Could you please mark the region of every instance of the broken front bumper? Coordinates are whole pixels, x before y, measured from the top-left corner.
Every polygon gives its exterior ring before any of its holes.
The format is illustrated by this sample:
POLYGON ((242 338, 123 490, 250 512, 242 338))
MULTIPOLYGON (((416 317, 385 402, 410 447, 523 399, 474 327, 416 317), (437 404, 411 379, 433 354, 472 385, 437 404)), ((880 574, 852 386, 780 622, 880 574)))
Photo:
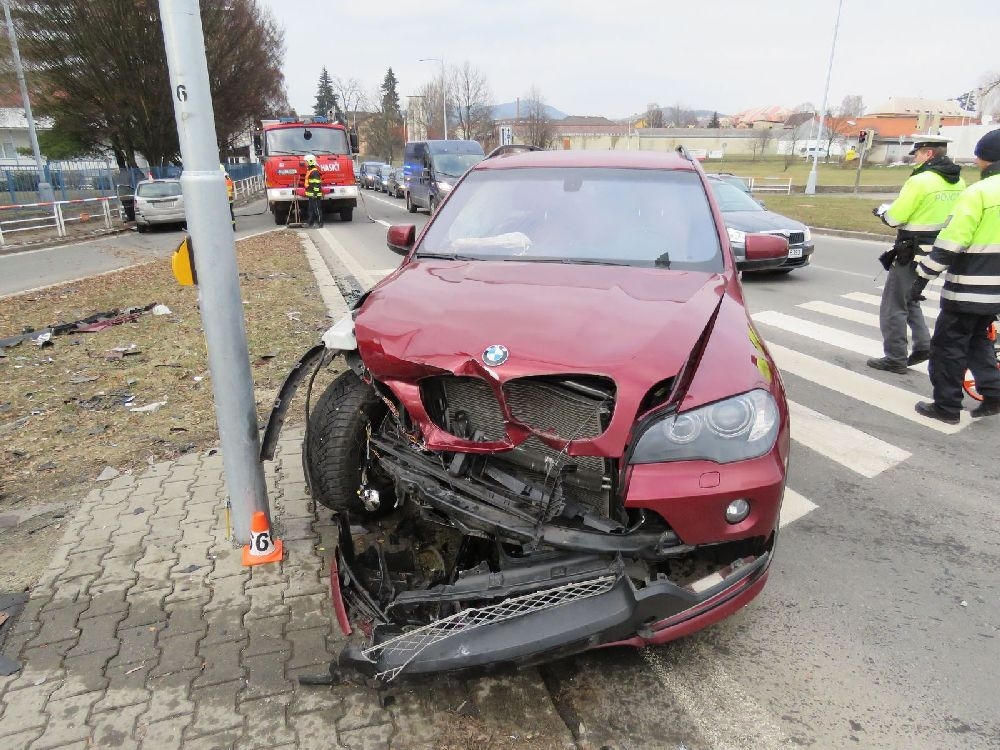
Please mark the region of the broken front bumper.
MULTIPOLYGON (((771 559, 771 549, 755 557, 738 559, 722 574, 716 573, 686 588, 662 578, 638 588, 627 574, 621 557, 567 556, 510 573, 469 576, 452 585, 425 592, 409 592, 408 601, 397 599, 393 606, 476 598, 490 603, 464 608, 451 615, 403 631, 400 626, 367 622, 365 643, 350 642, 338 657, 338 665, 387 683, 399 676, 470 670, 507 665, 525 666, 605 645, 641 645, 666 642, 724 618, 750 601, 764 587, 771 559)), ((339 551, 331 573, 332 598, 339 623, 346 634, 353 632, 349 620, 374 616, 377 610, 339 551)))

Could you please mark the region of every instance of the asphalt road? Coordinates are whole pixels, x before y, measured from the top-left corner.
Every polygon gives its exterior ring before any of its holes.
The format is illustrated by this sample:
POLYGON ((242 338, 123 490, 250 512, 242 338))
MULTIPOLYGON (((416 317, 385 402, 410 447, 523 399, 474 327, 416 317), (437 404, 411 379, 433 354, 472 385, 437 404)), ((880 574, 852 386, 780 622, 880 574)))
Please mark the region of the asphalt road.
MULTIPOLYGON (((760 597, 731 619, 679 642, 643 652, 612 650, 586 654, 526 673, 526 679, 543 682, 568 726, 591 747, 640 748, 771 748, 791 746, 885 748, 1000 748, 1000 696, 996 688, 1000 649, 1000 548, 995 540, 1000 518, 994 485, 1000 482, 1000 417, 964 423, 954 430, 913 414, 912 403, 931 394, 925 369, 901 376, 869 370, 864 359, 878 353, 877 304, 882 243, 819 237, 813 265, 785 276, 759 275, 743 279, 749 306, 781 370, 793 411, 793 450, 782 534, 770 581, 760 597)), ((309 230, 342 288, 371 285, 398 265, 400 257, 385 247, 386 226, 398 223, 426 223, 426 213, 407 214, 402 201, 366 191, 352 223, 333 221, 322 230, 309 230)), ((126 235, 97 243, 0 258, 0 294, 97 272, 138 259, 168 254, 179 236, 171 232, 154 235, 126 235)), ((240 219, 240 234, 273 228, 270 215, 240 219)))

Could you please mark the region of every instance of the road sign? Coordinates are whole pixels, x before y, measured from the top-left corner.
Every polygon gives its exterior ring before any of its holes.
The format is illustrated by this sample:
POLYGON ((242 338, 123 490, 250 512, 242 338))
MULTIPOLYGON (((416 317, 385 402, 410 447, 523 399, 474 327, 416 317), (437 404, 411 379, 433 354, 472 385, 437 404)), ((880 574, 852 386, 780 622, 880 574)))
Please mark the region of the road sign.
POLYGON ((500 126, 500 145, 509 145, 513 144, 513 128, 510 126, 500 126))

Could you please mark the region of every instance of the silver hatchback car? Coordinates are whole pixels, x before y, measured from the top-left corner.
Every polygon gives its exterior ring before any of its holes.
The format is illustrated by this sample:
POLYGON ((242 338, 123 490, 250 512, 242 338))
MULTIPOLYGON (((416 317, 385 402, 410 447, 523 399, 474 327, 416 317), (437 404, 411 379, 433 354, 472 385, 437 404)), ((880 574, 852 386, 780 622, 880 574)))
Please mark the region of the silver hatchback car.
POLYGON ((138 231, 142 232, 147 231, 150 226, 160 224, 181 224, 186 222, 184 203, 180 181, 176 179, 156 179, 141 181, 137 184, 135 194, 135 217, 138 231))

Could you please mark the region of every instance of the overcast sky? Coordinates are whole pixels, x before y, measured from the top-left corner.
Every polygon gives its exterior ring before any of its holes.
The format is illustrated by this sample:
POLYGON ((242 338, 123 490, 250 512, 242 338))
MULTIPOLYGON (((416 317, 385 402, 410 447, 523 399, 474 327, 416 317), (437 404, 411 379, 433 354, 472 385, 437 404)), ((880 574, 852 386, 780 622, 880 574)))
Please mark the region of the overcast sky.
MULTIPOLYGON (((838 4, 836 0, 622 0, 614 3, 591 0, 423 0, 419 3, 351 0, 258 0, 269 7, 286 32, 285 74, 289 101, 300 113, 311 112, 322 66, 332 75, 360 80, 368 92, 377 89, 390 65, 398 78, 401 97, 414 93, 440 70, 438 63, 418 62, 419 57, 444 57, 448 65, 468 61, 487 77, 497 103, 514 100, 536 84, 547 103, 569 114, 619 117, 643 111, 649 102, 730 113, 763 105, 821 104, 838 4)), ((952 98, 979 85, 983 74, 1000 68, 996 47, 1000 16, 996 0, 844 0, 827 106, 835 108, 847 94, 861 94, 867 108, 882 104, 890 95, 952 98)))

